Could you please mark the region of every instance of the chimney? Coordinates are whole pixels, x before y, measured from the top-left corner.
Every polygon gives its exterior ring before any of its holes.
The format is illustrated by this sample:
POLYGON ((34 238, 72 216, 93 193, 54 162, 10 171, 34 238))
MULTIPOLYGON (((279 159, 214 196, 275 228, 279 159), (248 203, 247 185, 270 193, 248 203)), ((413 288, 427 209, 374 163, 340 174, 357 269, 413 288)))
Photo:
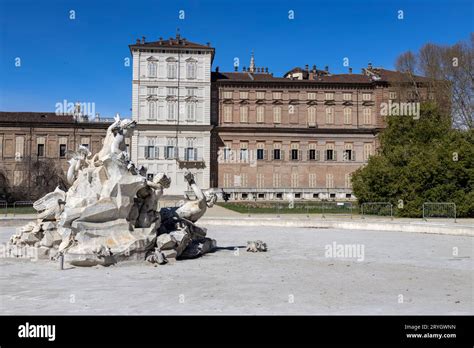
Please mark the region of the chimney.
POLYGON ((329 66, 325 66, 325 71, 328 72, 329 72, 329 66))
POLYGON ((219 66, 216 66, 215 71, 217 74, 219 71, 219 66))
POLYGON ((146 43, 145 42, 145 36, 142 36, 142 44, 146 43))
POLYGON ((243 72, 246 72, 246 67, 244 65, 243 70, 243 72))
POLYGON ((138 37, 136 40, 136 44, 140 44, 140 40, 138 37))
POLYGON ((265 68, 265 73, 269 74, 268 73, 268 67, 265 68))
POLYGON ((309 69, 309 65, 307 63, 305 66, 305 69, 308 73, 309 69))
POLYGON ((210 43, 210 42, 207 42, 206 44, 209 48, 211 44, 210 43))
POLYGON ((368 69, 372 69, 372 64, 370 61, 368 64, 368 69))
POLYGON ((316 65, 313 65, 312 70, 315 75, 316 72, 316 65))
POLYGON ((352 74, 352 69, 353 68, 349 67, 349 74, 352 74))
POLYGON ((159 37, 159 41, 162 41, 164 39, 161 37, 159 37))
POLYGON ((234 71, 237 72, 238 71, 238 67, 236 64, 234 67, 234 71))

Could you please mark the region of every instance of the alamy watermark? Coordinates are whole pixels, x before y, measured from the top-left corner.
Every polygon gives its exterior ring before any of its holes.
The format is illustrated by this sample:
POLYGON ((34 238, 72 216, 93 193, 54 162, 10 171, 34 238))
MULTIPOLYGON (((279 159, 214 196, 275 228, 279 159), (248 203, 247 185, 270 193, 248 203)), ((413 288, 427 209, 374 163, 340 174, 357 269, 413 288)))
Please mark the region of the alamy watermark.
POLYGON ((339 244, 335 241, 331 244, 327 244, 325 247, 325 257, 330 258, 356 258, 358 262, 364 261, 365 257, 365 246, 362 244, 339 244))
POLYGON ((95 102, 70 102, 65 99, 63 101, 55 104, 55 111, 56 115, 61 116, 67 115, 76 116, 87 116, 91 117, 95 116, 95 102))
POLYGON ((380 105, 380 116, 409 116, 416 120, 420 118, 420 102, 393 102, 389 99, 388 103, 383 101, 380 105))

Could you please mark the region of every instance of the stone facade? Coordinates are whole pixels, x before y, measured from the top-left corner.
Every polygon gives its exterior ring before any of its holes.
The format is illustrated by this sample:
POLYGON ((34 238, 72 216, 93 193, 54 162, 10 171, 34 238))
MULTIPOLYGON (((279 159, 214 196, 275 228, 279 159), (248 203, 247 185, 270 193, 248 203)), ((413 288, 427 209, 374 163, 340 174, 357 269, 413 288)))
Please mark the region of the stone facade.
POLYGON ((190 188, 182 175, 187 169, 193 173, 197 183, 204 188, 209 188, 210 166, 210 136, 211 132, 210 107, 211 66, 215 50, 209 46, 192 43, 177 35, 177 37, 148 43, 143 39, 130 46, 133 59, 132 104, 132 119, 138 123, 138 128, 132 140, 132 159, 138 166, 142 165, 146 167, 150 176, 163 171, 171 178, 171 185, 166 194, 179 195, 190 188))
POLYGON ((68 167, 67 158, 67 153, 71 150, 75 151, 80 144, 86 146, 93 151, 98 151, 101 147, 105 135, 105 131, 110 123, 106 120, 102 122, 90 122, 84 119, 78 119, 72 116, 58 116, 53 113, 25 112, 0 112, 0 169, 12 186, 25 186, 29 188, 37 183, 31 182, 32 164, 36 161, 51 159, 66 172, 68 167))
MULTIPOLYGON (((382 69, 375 69, 370 66, 359 74, 330 74, 328 70, 294 68, 282 78, 275 77, 263 68, 255 68, 253 57, 250 68, 240 72, 221 73, 217 70, 213 75, 213 96, 212 117, 215 126, 212 142, 212 152, 211 186, 230 194, 231 199, 286 199, 292 197, 296 199, 353 199, 351 184, 351 174, 368 160, 378 147, 377 135, 384 124, 380 109, 383 102, 409 100, 406 90, 407 81, 403 81, 398 73, 382 69)), ((426 98, 426 89, 422 93, 426 98)))

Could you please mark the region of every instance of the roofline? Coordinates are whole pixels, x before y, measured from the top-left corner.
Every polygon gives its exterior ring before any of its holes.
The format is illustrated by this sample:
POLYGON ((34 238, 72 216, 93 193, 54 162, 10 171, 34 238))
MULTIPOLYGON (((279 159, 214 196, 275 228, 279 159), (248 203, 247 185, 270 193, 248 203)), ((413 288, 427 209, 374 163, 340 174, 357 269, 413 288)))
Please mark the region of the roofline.
MULTIPOLYGON (((129 48, 131 54, 133 53, 132 49, 146 49, 167 50, 171 50, 175 49, 175 47, 147 47, 140 44, 140 45, 135 44, 131 44, 130 43, 129 48)), ((214 47, 210 47, 204 46, 201 48, 192 47, 192 48, 188 47, 188 48, 181 46, 176 46, 176 49, 177 48, 189 50, 200 50, 211 51, 211 65, 213 61, 215 56, 215 49, 214 47)))

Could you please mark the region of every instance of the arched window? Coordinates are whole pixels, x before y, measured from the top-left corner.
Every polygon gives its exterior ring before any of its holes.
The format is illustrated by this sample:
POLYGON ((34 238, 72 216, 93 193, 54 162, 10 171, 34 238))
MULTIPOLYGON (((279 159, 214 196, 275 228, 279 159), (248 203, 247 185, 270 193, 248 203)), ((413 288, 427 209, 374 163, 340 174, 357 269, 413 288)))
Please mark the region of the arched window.
POLYGON ((148 111, 149 119, 156 119, 156 103, 152 101, 153 102, 149 102, 148 109, 148 111))

